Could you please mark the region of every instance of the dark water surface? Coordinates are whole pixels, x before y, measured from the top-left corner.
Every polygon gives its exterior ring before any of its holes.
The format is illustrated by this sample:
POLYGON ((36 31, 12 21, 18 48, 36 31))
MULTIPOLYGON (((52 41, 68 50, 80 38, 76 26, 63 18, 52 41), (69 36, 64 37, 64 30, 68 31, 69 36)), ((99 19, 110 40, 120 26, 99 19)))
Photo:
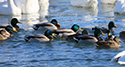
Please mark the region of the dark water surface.
MULTIPOLYGON (((49 21, 54 18, 58 20, 58 21, 61 25, 62 28, 69 28, 75 23, 79 25, 80 27, 90 29, 95 26, 98 26, 103 27, 101 26, 107 27, 108 22, 111 21, 115 21, 115 24, 119 27, 114 29, 115 31, 116 36, 119 36, 119 32, 120 32, 125 29, 125 17, 124 15, 120 15, 114 14, 113 9, 114 5, 106 5, 99 3, 99 7, 95 9, 91 8, 87 8, 75 7, 71 6, 69 0, 50 0, 50 4, 49 8, 48 13, 45 17, 40 14, 24 15, 17 17, 19 16, 0 16, 0 23, 1 25, 8 24, 12 17, 16 17, 24 24, 19 24, 19 25, 21 29, 18 33, 14 33, 14 37, 8 39, 4 41, 0 41, 0 67, 46 67, 124 67, 125 65, 121 65, 115 62, 111 62, 110 60, 118 53, 124 50, 125 48, 125 43, 120 43, 121 45, 122 46, 118 49, 98 49, 93 45, 95 44, 80 44, 73 42, 69 42, 65 40, 61 39, 55 39, 54 41, 50 42, 42 43, 38 42, 34 42, 30 43, 24 41, 24 36, 26 35, 33 34, 44 33, 44 31, 35 31, 32 29, 32 25, 41 22, 45 22, 49 21)), ((125 42, 125 39, 123 39, 121 40, 125 42)))

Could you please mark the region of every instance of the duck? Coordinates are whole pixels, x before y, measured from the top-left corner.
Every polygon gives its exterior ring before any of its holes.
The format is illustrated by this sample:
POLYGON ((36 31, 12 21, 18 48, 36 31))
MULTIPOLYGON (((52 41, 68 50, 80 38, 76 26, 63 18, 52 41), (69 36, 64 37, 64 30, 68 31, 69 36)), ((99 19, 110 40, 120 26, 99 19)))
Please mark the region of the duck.
POLYGON ((121 31, 120 34, 120 38, 125 38, 125 31, 121 31))
POLYGON ((52 31, 58 29, 60 29, 60 25, 61 26, 56 19, 52 19, 51 22, 44 23, 36 24, 33 25, 33 29, 36 30, 44 30, 48 29, 52 31))
POLYGON ((70 0, 71 5, 74 6, 87 7, 97 7, 98 3, 98 1, 96 0, 80 0, 74 1, 76 0, 70 0))
POLYGON ((44 35, 42 34, 30 35, 26 35, 24 38, 26 42, 46 42, 53 41, 53 38, 52 39, 51 35, 54 37, 57 37, 53 34, 52 34, 51 30, 45 30, 44 35))
POLYGON ((17 31, 14 27, 13 29, 10 25, 7 26, 3 27, 5 26, 2 27, 1 25, 0 30, 5 30, 7 34, 8 33, 10 35, 7 37, 12 37, 13 35, 12 31, 18 32, 17 31))
POLYGON ((104 27, 100 28, 98 27, 92 28, 92 30, 96 30, 94 29, 97 28, 101 30, 105 33, 108 33, 108 31, 111 31, 112 35, 114 32, 113 28, 115 27, 116 29, 117 27, 114 23, 113 21, 110 21, 108 25, 108 29, 104 27))
POLYGON ((125 64, 125 50, 119 53, 111 59, 111 61, 116 60, 116 62, 118 62, 120 64, 125 64))
POLYGON ((120 47, 120 43, 119 42, 123 43, 119 37, 117 36, 115 36, 115 37, 107 40, 99 41, 96 43, 96 47, 99 48, 119 48, 120 47))
POLYGON ((107 4, 114 4, 119 0, 99 0, 102 2, 100 3, 107 4))
POLYGON ((82 34, 78 33, 73 35, 69 35, 66 39, 68 41, 75 41, 74 38, 75 37, 77 37, 81 35, 89 35, 89 34, 88 30, 84 29, 82 32, 82 34))
POLYGON ((53 33, 57 34, 58 36, 63 38, 64 39, 70 35, 79 34, 78 30, 79 31, 84 31, 78 26, 80 25, 75 24, 70 28, 72 29, 58 29, 53 31, 53 33))
POLYGON ((12 28, 13 26, 18 32, 20 29, 20 28, 17 24, 17 23, 21 24, 23 23, 17 20, 19 19, 15 18, 12 18, 11 21, 12 28))
POLYGON ((10 26, 14 29, 12 30, 16 32, 19 31, 20 29, 20 27, 16 24, 18 23, 22 24, 23 23, 17 20, 19 19, 15 18, 12 18, 10 24, 6 25, 0 25, 0 28, 4 28, 8 26, 10 26))
POLYGON ((6 34, 7 35, 8 35, 5 30, 0 30, 0 40, 6 40, 7 38, 6 34))
POLYGON ((114 13, 123 14, 125 13, 125 0, 118 0, 115 5, 114 9, 114 13))
POLYGON ((73 37, 76 42, 79 43, 96 43, 98 41, 104 40, 99 36, 102 35, 106 36, 100 29, 96 28, 94 32, 94 35, 80 35, 76 37, 73 37))
POLYGON ((7 0, 7 6, 4 6, 0 7, 0 14, 5 15, 21 15, 21 9, 17 7, 14 3, 14 0, 7 0))

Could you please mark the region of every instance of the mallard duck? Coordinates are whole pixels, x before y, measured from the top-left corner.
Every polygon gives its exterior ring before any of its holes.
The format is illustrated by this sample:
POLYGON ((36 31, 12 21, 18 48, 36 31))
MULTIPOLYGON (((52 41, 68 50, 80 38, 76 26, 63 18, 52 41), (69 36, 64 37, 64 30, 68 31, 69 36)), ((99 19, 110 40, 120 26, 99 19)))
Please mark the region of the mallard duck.
POLYGON ((98 41, 101 41, 102 39, 100 36, 100 34, 105 35, 101 30, 96 28, 94 32, 94 35, 80 35, 76 37, 74 37, 74 40, 79 43, 94 43, 98 41))
POLYGON ((18 32, 20 30, 19 26, 16 24, 18 23, 22 24, 22 22, 19 22, 17 18, 13 18, 11 21, 11 25, 0 25, 0 28, 4 28, 8 26, 12 26, 12 28, 16 29, 18 32))
POLYGON ((8 35, 5 30, 0 30, 0 40, 6 40, 7 38, 6 34, 7 35, 8 35))
POLYGON ((89 35, 89 33, 86 29, 82 31, 82 34, 78 34, 70 35, 66 38, 66 40, 71 41, 75 41, 74 38, 75 37, 77 37, 81 35, 89 35))
POLYGON ((116 35, 113 39, 109 39, 104 41, 98 41, 96 47, 99 48, 119 48, 120 47, 120 43, 119 42, 123 43, 119 37, 117 36, 116 35))
POLYGON ((117 27, 114 23, 113 21, 110 21, 108 25, 108 29, 103 27, 102 28, 96 27, 91 29, 94 30, 96 29, 94 28, 97 28, 101 30, 105 33, 108 33, 108 30, 112 32, 110 33, 114 33, 114 29, 113 31, 114 26, 116 29, 117 27))
POLYGON ((18 23, 22 24, 22 22, 18 21, 18 19, 17 18, 13 18, 11 21, 12 28, 13 26, 18 32, 20 29, 20 27, 16 24, 18 23))
POLYGON ((50 36, 52 35, 53 37, 57 37, 53 34, 52 33, 50 30, 45 30, 44 36, 43 34, 31 35, 27 36, 27 34, 24 39, 25 39, 26 42, 43 42, 52 41, 54 39, 50 36))
POLYGON ((75 24, 70 28, 72 29, 58 29, 53 31, 53 33, 55 33, 64 39, 66 39, 64 38, 70 35, 79 34, 79 32, 77 32, 78 30, 83 31, 79 26, 80 25, 75 24))
POLYGON ((49 23, 50 22, 46 23, 42 23, 33 25, 33 29, 36 30, 43 30, 48 29, 52 31, 58 29, 60 29, 60 24, 56 21, 58 20, 54 19, 49 23))
POLYGON ((14 34, 10 31, 14 31, 17 32, 17 30, 16 29, 11 27, 12 26, 7 25, 9 26, 1 27, 0 26, 0 30, 5 30, 7 34, 8 32, 9 34, 8 38, 9 37, 12 37, 13 35, 14 34))
POLYGON ((125 38, 125 31, 121 31, 123 32, 120 32, 120 36, 121 38, 125 38))
POLYGON ((115 60, 116 58, 116 62, 118 62, 120 64, 125 64, 125 51, 123 51, 119 53, 115 56, 114 55, 114 59, 113 57, 111 61, 115 60))

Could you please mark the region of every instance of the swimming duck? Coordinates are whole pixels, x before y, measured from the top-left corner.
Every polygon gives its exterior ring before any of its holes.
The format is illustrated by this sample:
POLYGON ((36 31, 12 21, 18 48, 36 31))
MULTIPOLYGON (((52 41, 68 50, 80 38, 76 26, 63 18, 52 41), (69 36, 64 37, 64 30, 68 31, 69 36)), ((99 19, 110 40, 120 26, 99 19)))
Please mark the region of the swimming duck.
POLYGON ((94 35, 80 35, 76 37, 74 37, 74 40, 79 43, 94 43, 98 41, 101 41, 103 39, 99 36, 102 35, 100 34, 105 35, 101 30, 96 28, 94 32, 94 35))
POLYGON ((56 21, 58 20, 54 19, 49 23, 45 23, 37 24, 33 25, 33 29, 36 30, 43 30, 48 29, 52 31, 56 29, 60 29, 60 24, 56 21))
POLYGON ((69 35, 66 39, 66 40, 71 41, 75 41, 74 38, 75 37, 77 37, 81 35, 89 35, 89 33, 85 28, 82 32, 82 34, 77 33, 79 34, 69 35))
POLYGON ((72 29, 58 29, 53 31, 53 33, 55 33, 64 39, 66 39, 64 38, 70 35, 79 34, 79 32, 77 32, 78 30, 83 31, 79 26, 80 25, 75 24, 70 28, 72 29))
POLYGON ((96 27, 91 29, 94 30, 95 30, 95 28, 101 29, 104 33, 108 33, 108 30, 112 32, 110 33, 114 33, 114 29, 113 31, 114 26, 116 29, 117 27, 114 23, 113 21, 110 21, 108 25, 108 29, 103 27, 102 28, 96 27))
POLYGON ((57 37, 53 34, 52 33, 50 30, 45 30, 44 36, 43 34, 31 35, 27 36, 27 34, 24 39, 25 39, 26 42, 44 42, 53 41, 53 38, 52 39, 51 35, 54 37, 57 37))
POLYGON ((18 19, 17 18, 13 18, 11 21, 11 25, 0 25, 0 28, 4 28, 8 26, 12 26, 12 28, 16 29, 15 32, 16 30, 19 31, 20 30, 19 26, 16 24, 18 23, 22 24, 22 22, 18 21, 18 19))
POLYGON ((116 62, 118 62, 120 64, 125 64, 125 51, 123 51, 119 53, 115 56, 114 55, 114 59, 113 57, 111 61, 115 60, 116 58, 116 62))
POLYGON ((123 43, 119 37, 117 36, 116 35, 113 39, 109 39, 104 41, 98 41, 96 47, 99 48, 119 48, 120 47, 120 43, 119 42, 123 43))
POLYGON ((17 32, 17 30, 16 29, 11 27, 12 26, 4 26, 6 27, 2 26, 4 27, 0 27, 0 30, 5 30, 7 34, 8 32, 9 34, 8 38, 9 37, 12 37, 13 35, 14 34, 10 31, 14 31, 17 32))
POLYGON ((125 31, 121 31, 120 33, 120 37, 123 38, 125 38, 125 31))
POLYGON ((22 22, 18 21, 18 19, 17 18, 13 18, 11 21, 12 28, 13 26, 18 32, 20 29, 20 27, 16 24, 18 23, 22 24, 22 22))
POLYGON ((5 30, 0 30, 0 40, 6 40, 7 38, 6 34, 7 35, 8 35, 5 30))

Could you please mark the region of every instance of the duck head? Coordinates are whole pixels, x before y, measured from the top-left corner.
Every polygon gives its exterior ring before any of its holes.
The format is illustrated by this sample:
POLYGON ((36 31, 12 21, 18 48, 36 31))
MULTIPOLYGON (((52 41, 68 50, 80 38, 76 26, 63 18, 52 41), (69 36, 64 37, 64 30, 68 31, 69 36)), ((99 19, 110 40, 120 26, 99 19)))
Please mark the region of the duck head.
POLYGON ((121 41, 121 39, 117 36, 115 36, 114 41, 123 43, 125 42, 121 41))
POLYGON ((14 28, 17 24, 18 23, 22 24, 22 22, 18 21, 18 19, 17 18, 13 18, 11 21, 11 24, 14 28))
POLYGON ((44 35, 48 37, 51 37, 52 34, 53 37, 57 37, 53 34, 52 33, 50 30, 45 30, 45 31, 44 35))
POLYGON ((110 21, 108 25, 109 30, 110 30, 114 27, 117 28, 117 27, 114 23, 113 21, 110 21))
POLYGON ((56 21, 58 20, 54 19, 50 22, 53 24, 56 26, 57 26, 57 27, 59 30, 61 25, 56 21))
POLYGON ((75 32, 77 32, 77 30, 84 31, 78 26, 80 25, 75 24, 70 28, 75 32))
POLYGON ((102 34, 102 35, 107 36, 99 29, 95 28, 94 35, 96 38, 102 34))

